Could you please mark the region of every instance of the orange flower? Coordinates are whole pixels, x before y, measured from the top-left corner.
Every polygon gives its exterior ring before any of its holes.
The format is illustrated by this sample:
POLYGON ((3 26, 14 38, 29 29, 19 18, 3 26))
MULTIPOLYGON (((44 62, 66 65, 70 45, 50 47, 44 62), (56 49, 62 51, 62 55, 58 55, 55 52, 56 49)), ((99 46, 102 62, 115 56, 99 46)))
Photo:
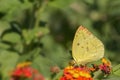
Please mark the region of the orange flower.
POLYGON ((85 67, 79 67, 69 66, 64 69, 64 73, 62 77, 61 76, 60 80, 93 80, 93 78, 91 77, 89 68, 85 67))

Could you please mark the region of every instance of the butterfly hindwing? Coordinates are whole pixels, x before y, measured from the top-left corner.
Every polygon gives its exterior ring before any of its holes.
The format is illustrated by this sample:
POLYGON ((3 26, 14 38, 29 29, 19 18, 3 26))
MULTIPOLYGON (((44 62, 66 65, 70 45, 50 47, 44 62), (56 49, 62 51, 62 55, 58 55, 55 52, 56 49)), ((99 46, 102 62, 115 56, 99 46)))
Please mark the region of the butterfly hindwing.
POLYGON ((101 41, 90 32, 87 30, 87 28, 80 26, 76 32, 75 35, 73 42, 72 49, 72 55, 75 60, 78 64, 85 64, 89 62, 95 61, 103 57, 104 53, 104 46, 101 41))

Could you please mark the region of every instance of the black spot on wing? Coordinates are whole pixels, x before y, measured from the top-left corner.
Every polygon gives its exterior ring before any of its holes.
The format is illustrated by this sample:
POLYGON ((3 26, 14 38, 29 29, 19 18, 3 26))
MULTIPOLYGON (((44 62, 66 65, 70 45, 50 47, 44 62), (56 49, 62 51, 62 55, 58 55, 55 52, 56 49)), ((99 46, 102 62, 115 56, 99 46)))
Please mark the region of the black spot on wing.
POLYGON ((87 45, 86 50, 89 51, 89 47, 87 45))
POLYGON ((77 46, 81 45, 79 44, 81 43, 77 43, 77 46))
POLYGON ((81 48, 84 48, 82 45, 81 48))

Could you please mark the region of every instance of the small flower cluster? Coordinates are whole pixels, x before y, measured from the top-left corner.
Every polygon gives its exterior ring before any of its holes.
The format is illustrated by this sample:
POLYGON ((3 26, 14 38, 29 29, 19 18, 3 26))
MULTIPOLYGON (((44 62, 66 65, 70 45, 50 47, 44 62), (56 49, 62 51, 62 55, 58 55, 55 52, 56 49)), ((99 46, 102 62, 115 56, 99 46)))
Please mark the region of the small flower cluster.
POLYGON ((30 66, 31 62, 25 62, 21 63, 17 65, 15 70, 12 71, 11 76, 11 80, 22 80, 29 79, 32 80, 30 79, 35 80, 44 80, 44 77, 40 74, 39 73, 36 69, 34 69, 30 66))
POLYGON ((110 74, 111 70, 111 63, 104 58, 102 58, 102 63, 103 64, 99 65, 99 69, 105 74, 110 74))
POLYGON ((110 74, 111 70, 111 65, 109 61, 107 61, 104 57, 102 60, 102 64, 98 65, 93 65, 93 67, 81 66, 76 66, 78 67, 74 66, 69 66, 64 69, 63 74, 63 76, 59 79, 62 80, 94 80, 93 77, 92 75, 91 77, 91 73, 95 72, 99 70, 100 70, 105 74, 110 74))

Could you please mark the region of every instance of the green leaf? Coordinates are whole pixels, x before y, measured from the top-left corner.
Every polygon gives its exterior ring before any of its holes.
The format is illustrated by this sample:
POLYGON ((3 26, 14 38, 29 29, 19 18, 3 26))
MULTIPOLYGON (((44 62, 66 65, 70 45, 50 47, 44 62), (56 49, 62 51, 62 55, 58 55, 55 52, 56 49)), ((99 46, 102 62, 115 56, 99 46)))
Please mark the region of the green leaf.
POLYGON ((23 32, 22 31, 26 44, 30 44, 33 39, 34 39, 35 35, 33 30, 28 30, 24 29, 23 32))
POLYGON ((113 78, 101 79, 104 80, 120 80, 120 77, 113 77, 113 78))
POLYGON ((21 39, 20 35, 14 32, 10 32, 12 33, 6 34, 4 35, 2 39, 3 41, 7 41, 13 43, 17 43, 21 41, 21 39))
POLYGON ((20 2, 16 0, 8 1, 10 0, 0 0, 0 8, 1 6, 0 11, 7 12, 5 11, 9 11, 9 9, 11 9, 16 6, 20 4, 20 2))
POLYGON ((28 30, 24 29, 23 31, 23 35, 26 42, 26 44, 30 44, 32 41, 33 40, 37 39, 42 36, 49 33, 49 29, 45 27, 45 28, 40 27, 36 27, 31 30, 28 30))
POLYGON ((120 76, 120 64, 116 65, 118 66, 113 67, 113 74, 119 76, 120 76))
POLYGON ((38 56, 41 51, 41 49, 39 48, 35 48, 35 49, 30 51, 30 52, 23 54, 20 56, 18 62, 23 62, 27 60, 31 60, 31 61, 38 56))
POLYGON ((24 49, 24 46, 22 42, 17 43, 16 46, 15 44, 13 48, 15 48, 13 49, 20 53, 22 53, 24 49))
POLYGON ((103 80, 120 80, 120 77, 112 74, 110 75, 106 78, 102 79, 103 80))
POLYGON ((75 0, 65 0, 67 1, 60 0, 56 0, 49 3, 49 4, 54 7, 63 9, 70 5, 70 3, 71 3, 75 0))
POLYGON ((9 74, 14 68, 18 59, 19 55, 18 54, 14 52, 6 51, 2 50, 1 52, 0 50, 0 60, 1 68, 0 68, 2 75, 3 73, 3 78, 7 77, 11 74, 9 74))
POLYGON ((5 30, 10 28, 10 26, 8 22, 4 21, 0 21, 0 37, 3 31, 4 33, 5 30))
POLYGON ((108 7, 108 14, 110 14, 112 16, 117 16, 118 15, 119 17, 120 11, 120 1, 118 0, 113 0, 109 2, 108 7))
POLYGON ((25 12, 22 12, 26 9, 30 8, 32 6, 30 2, 27 0, 24 1, 24 3, 22 3, 18 0, 11 0, 13 1, 7 0, 0 0, 0 5, 1 9, 0 7, 0 12, 6 13, 6 15, 2 18, 8 21, 18 20, 24 17, 23 14, 25 12))
MULTIPOLYGON (((94 0, 84 0, 86 3, 93 5, 94 4, 94 0)), ((81 1, 82 1, 82 0, 81 0, 81 1)))
POLYGON ((100 11, 104 12, 108 11, 105 9, 107 8, 108 0, 99 0, 97 1, 98 5, 98 6, 100 10, 100 11))
POLYGON ((50 67, 53 66, 54 62, 53 64, 52 60, 49 59, 39 55, 39 56, 36 57, 33 62, 33 67, 35 67, 38 71, 39 69, 40 73, 47 77, 50 77, 51 73, 50 71, 50 67))
POLYGON ((50 32, 48 28, 49 27, 36 27, 34 30, 35 33, 36 31, 36 34, 40 34, 38 33, 41 32, 43 36, 44 35, 45 35, 49 33, 50 32))
POLYGON ((0 45, 1 50, 2 49, 6 49, 10 48, 10 45, 5 44, 1 42, 0 45))
POLYGON ((60 72, 56 74, 56 76, 51 80, 59 80, 60 78, 63 74, 63 70, 60 70, 60 72))
POLYGON ((54 41, 51 36, 47 35, 49 36, 44 36, 41 40, 41 44, 42 42, 44 46, 43 51, 44 55, 49 59, 53 61, 54 61, 54 63, 58 65, 60 67, 65 67, 68 62, 70 59, 70 54, 60 45, 54 42, 54 41))

